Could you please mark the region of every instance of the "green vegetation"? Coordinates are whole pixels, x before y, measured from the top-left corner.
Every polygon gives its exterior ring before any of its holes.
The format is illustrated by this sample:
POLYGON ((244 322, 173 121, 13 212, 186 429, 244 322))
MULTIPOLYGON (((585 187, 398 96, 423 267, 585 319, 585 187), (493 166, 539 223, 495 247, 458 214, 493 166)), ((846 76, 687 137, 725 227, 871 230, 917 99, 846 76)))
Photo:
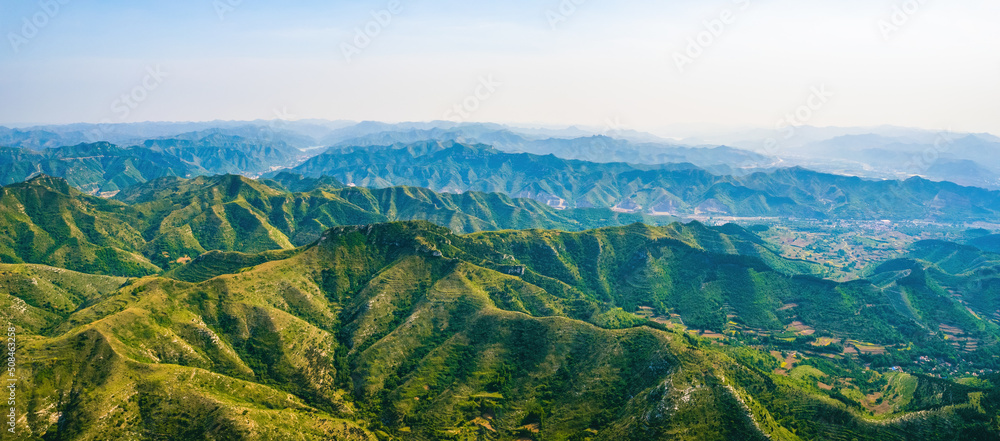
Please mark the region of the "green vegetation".
POLYGON ((84 143, 70 146, 66 144, 53 145, 42 150, 32 150, 28 148, 11 148, 9 143, 0 148, 0 186, 21 182, 39 174, 64 178, 74 187, 86 193, 112 196, 122 190, 163 177, 180 177, 232 173, 258 175, 278 167, 290 166, 299 163, 304 154, 280 140, 227 135, 214 130, 182 134, 173 138, 148 140, 137 146, 117 146, 106 142, 84 143))
MULTIPOLYGON (((967 376, 985 367, 1000 371, 1000 349, 998 343, 1000 332, 1000 285, 997 278, 1000 273, 1000 255, 970 246, 940 241, 922 241, 913 245, 904 258, 888 261, 871 269, 871 279, 880 280, 899 310, 904 312, 921 331, 933 335, 935 344, 920 348, 920 353, 911 356, 925 356, 936 361, 942 361, 953 365, 949 367, 928 363, 920 370, 947 378, 967 376)), ((880 362, 899 364, 898 356, 880 362)))
POLYGON ((38 151, 18 148, 0 147, 0 185, 8 185, 21 182, 39 174, 62 177, 72 186, 86 193, 112 195, 126 188, 164 176, 190 176, 196 174, 209 174, 206 170, 164 153, 138 147, 125 148, 102 142, 54 148, 38 151))
MULTIPOLYGON (((277 188, 243 177, 230 175, 189 179, 171 177, 158 179, 117 194, 116 201, 87 196, 60 179, 42 175, 27 182, 0 188, 0 263, 32 263, 52 265, 89 273, 125 276, 145 276, 172 269, 208 251, 248 253, 293 249, 313 242, 329 227, 417 219, 428 220, 461 232, 523 228, 555 228, 574 230, 641 220, 641 216, 615 213, 609 210, 581 210, 559 211, 532 200, 510 198, 499 194, 467 193, 459 195, 440 194, 424 189, 401 187, 378 190, 338 187, 334 181, 305 179, 285 174, 270 182, 277 188), (291 193, 283 188, 287 185, 307 192, 291 193)), ((665 223, 671 218, 657 218, 665 223)))
POLYGON ((12 185, 0 188, 0 263, 34 263, 51 265, 89 273, 131 276, 159 273, 159 268, 139 253, 145 243, 140 230, 134 226, 141 224, 139 216, 123 204, 82 194, 62 179, 40 176, 26 183, 12 185))
POLYGON ((310 177, 331 176, 349 184, 368 187, 419 186, 442 192, 485 191, 530 198, 566 208, 611 208, 630 213, 658 213, 699 217, 767 217, 819 219, 911 220, 918 219, 958 222, 1000 219, 1000 199, 997 192, 916 178, 900 181, 875 181, 852 177, 819 173, 800 168, 783 169, 741 177, 715 175, 687 164, 633 165, 622 163, 599 163, 520 153, 505 153, 483 144, 472 145, 451 141, 425 141, 409 144, 332 150, 308 160, 292 170, 310 177))
MULTIPOLYGON (((845 439, 874 440, 995 439, 1000 430, 1000 394, 988 377, 974 387, 919 375, 884 373, 864 367, 865 358, 802 355, 821 338, 838 338, 855 346, 902 344, 909 336, 906 320, 880 289, 864 281, 841 284, 800 275, 811 266, 784 260, 752 234, 736 227, 711 228, 696 223, 655 228, 639 224, 574 233, 537 230, 484 232, 460 236, 426 221, 335 227, 304 248, 261 254, 211 253, 170 273, 181 280, 156 277, 126 280, 64 272, 36 290, 23 284, 50 269, 17 264, 0 269, 30 308, 9 318, 20 327, 20 389, 27 394, 17 405, 27 439, 233 439, 454 440, 845 439), (671 313, 688 328, 748 335, 701 338, 676 328, 671 313)), ((945 338, 928 336, 912 345, 946 342, 945 338)), ((919 315, 930 314, 919 301, 912 306, 919 315)))

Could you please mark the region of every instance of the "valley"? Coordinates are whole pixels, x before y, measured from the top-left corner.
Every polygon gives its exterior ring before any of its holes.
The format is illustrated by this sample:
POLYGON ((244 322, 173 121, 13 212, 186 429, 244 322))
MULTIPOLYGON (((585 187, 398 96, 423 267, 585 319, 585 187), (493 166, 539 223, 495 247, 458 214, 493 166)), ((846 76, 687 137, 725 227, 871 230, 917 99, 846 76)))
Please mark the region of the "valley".
MULTIPOLYGON (((850 326, 852 305, 842 313, 795 293, 808 286, 813 290, 847 290, 864 303, 879 292, 862 286, 840 288, 782 274, 763 262, 795 266, 761 247, 753 235, 735 228, 720 230, 694 224, 656 228, 637 225, 580 232, 487 232, 461 236, 423 221, 333 228, 311 245, 274 260, 200 282, 154 277, 108 282, 119 287, 89 293, 65 284, 44 289, 31 284, 18 294, 28 300, 24 315, 51 318, 25 330, 28 355, 21 367, 29 371, 37 407, 52 402, 62 413, 58 430, 38 407, 22 409, 39 435, 54 430, 96 437, 127 436, 142 427, 181 430, 193 437, 289 433, 279 420, 296 420, 295 432, 345 439, 486 436, 596 436, 603 439, 664 435, 682 421, 686 429, 729 436, 790 438, 793 431, 823 437, 851 434, 877 440, 931 429, 911 420, 879 419, 918 410, 958 423, 949 412, 994 412, 985 383, 965 385, 861 365, 866 360, 879 365, 877 352, 859 341, 868 339, 899 348, 903 338, 916 338, 922 346, 947 348, 930 339, 907 336, 904 323, 884 322, 889 334, 868 334, 850 326), (795 349, 811 335, 797 318, 810 321, 818 333, 848 338, 861 355, 827 358, 795 349), (174 426, 187 407, 205 416, 234 387, 243 391, 211 425, 174 426), (665 316, 675 307, 679 321, 718 332, 693 334, 611 308, 609 304, 665 316), (764 347, 722 336, 733 319, 772 334, 754 336, 764 347), (731 282, 748 276, 773 287, 756 300, 737 293, 731 282), (73 384, 99 386, 102 392, 71 405, 59 392, 73 384), (720 317, 698 305, 727 299, 733 314, 720 317), (600 273, 621 273, 626 290, 609 289, 600 273), (840 415, 840 422, 822 428, 806 423, 819 415, 840 415), (164 398, 176 387, 189 397, 184 403, 164 398), (626 415, 652 411, 655 416, 638 424, 626 415), (108 362, 97 371, 87 371, 96 355, 108 362), (708 259, 726 263, 721 266, 686 265, 708 259), (580 251, 601 247, 597 262, 580 251), (56 363, 46 361, 51 350, 65 351, 56 363), (70 306, 62 312, 51 308, 56 298, 70 306), (814 318, 819 310, 846 322, 814 318), (792 307, 771 309, 759 303, 772 301, 792 307), (525 268, 520 276, 508 275, 510 267, 525 268), (117 395, 133 397, 112 408, 117 395), (952 399, 934 398, 942 390, 952 399), (786 284, 799 287, 780 294, 786 284), (696 281, 707 288, 686 288, 696 281), (673 279, 674 289, 659 285, 673 279)), ((996 351, 996 326, 984 328, 985 350, 996 351)), ((971 437, 978 433, 972 420, 960 420, 971 437)))
POLYGON ((163 433, 184 439, 500 440, 743 439, 950 439, 939 426, 968 439, 993 439, 1000 429, 1000 296, 1000 248, 994 234, 1000 197, 989 191, 915 179, 899 182, 870 181, 794 169, 721 177, 689 164, 600 163, 497 150, 487 146, 435 141, 385 147, 338 147, 310 157, 235 136, 209 133, 140 142, 131 148, 97 143, 15 156, 5 170, 49 170, 0 189, 0 310, 22 339, 18 386, 29 395, 15 405, 28 439, 163 439, 163 433), (70 158, 86 167, 24 166, 70 158), (943 199, 964 201, 957 210, 934 205, 943 199))
POLYGON ((762 2, 747 0, 630 2, 552 1, 133 1, 5 0, 0 20, 10 44, 0 60, 0 326, 5 326, 2 441, 1000 441, 1000 119, 998 1, 762 2))

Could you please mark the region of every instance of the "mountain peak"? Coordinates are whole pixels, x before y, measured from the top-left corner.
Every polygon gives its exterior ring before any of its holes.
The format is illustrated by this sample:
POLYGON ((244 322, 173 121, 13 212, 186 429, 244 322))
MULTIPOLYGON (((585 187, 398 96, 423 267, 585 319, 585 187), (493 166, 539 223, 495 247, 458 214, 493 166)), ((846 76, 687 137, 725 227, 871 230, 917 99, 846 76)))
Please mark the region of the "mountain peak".
POLYGON ((26 185, 37 187, 42 187, 49 190, 68 195, 78 191, 71 187, 69 183, 64 178, 50 176, 45 174, 38 174, 25 181, 26 185))
POLYGON ((395 222, 363 225, 341 226, 331 228, 322 234, 317 244, 321 246, 340 246, 356 242, 349 237, 359 234, 365 237, 365 242, 402 251, 411 251, 436 257, 441 257, 442 253, 438 250, 451 244, 449 237, 453 237, 454 233, 450 229, 422 220, 395 222))
POLYGON ((264 182, 268 185, 272 187, 286 190, 292 192, 310 192, 322 188, 337 189, 345 187, 343 183, 337 179, 328 175, 325 175, 314 178, 306 177, 300 174, 285 171, 281 171, 264 182))
POLYGON ((106 141, 97 141, 99 142, 87 143, 80 143, 75 145, 59 147, 57 150, 76 153, 88 153, 114 151, 122 151, 121 147, 106 141))

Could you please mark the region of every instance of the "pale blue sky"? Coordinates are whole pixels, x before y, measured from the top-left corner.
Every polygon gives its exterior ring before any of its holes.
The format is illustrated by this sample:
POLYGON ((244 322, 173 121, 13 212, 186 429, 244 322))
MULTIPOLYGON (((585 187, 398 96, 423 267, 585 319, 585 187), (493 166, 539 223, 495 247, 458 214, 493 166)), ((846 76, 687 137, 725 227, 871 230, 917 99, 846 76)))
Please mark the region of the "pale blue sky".
POLYGON ((813 87, 824 86, 835 95, 811 112, 806 123, 814 125, 892 125, 1000 133, 1000 26, 1000 1, 927 0, 900 16, 904 22, 885 39, 879 21, 891 23, 895 6, 905 5, 904 0, 787 0, 581 1, 570 14, 559 13, 560 1, 401 1, 402 11, 348 63, 343 52, 359 28, 372 21, 371 11, 387 8, 389 1, 303 1, 265 2, 260 0, 102 1, 67 0, 51 18, 38 1, 0 0, 0 103, 0 123, 131 122, 149 120, 271 119, 277 114, 306 118, 400 121, 443 119, 456 104, 473 104, 464 121, 600 125, 617 120, 624 126, 649 130, 694 123, 770 127, 781 117, 807 104, 813 87), (728 19, 710 40, 703 33, 700 54, 679 70, 677 58, 713 21, 728 19), (145 82, 152 87, 133 96, 145 98, 124 111, 122 98, 145 82), (24 18, 46 22, 32 38, 25 38, 24 18), (499 83, 495 91, 471 100, 483 79, 499 83), (156 65, 164 75, 161 83, 145 78, 156 65), (215 4, 240 3, 219 17, 215 4), (563 20, 551 27, 551 14, 563 20))

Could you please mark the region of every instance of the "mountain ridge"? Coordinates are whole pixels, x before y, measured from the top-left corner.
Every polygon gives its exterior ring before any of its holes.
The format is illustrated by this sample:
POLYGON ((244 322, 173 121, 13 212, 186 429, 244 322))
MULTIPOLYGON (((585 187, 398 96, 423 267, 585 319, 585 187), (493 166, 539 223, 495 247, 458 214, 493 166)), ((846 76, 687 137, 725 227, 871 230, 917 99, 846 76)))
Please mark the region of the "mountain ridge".
POLYGON ((623 163, 596 163, 527 154, 504 153, 485 145, 472 145, 449 141, 331 151, 315 157, 291 170, 309 177, 329 175, 345 183, 373 187, 404 185, 425 187, 436 191, 459 192, 471 190, 507 193, 512 196, 532 198, 553 206, 572 208, 590 207, 609 208, 626 212, 659 213, 683 216, 773 217, 780 216, 816 219, 924 219, 946 221, 1000 219, 1000 192, 912 177, 904 181, 879 181, 820 173, 797 167, 767 173, 759 172, 742 177, 716 176, 698 168, 673 165, 635 166, 623 163))
MULTIPOLYGON (((542 250, 522 254, 509 239, 522 234, 521 243, 558 239, 568 247, 572 235, 592 237, 631 251, 636 240, 677 253, 704 253, 680 241, 666 242, 649 227, 638 225, 579 233, 538 232, 496 232, 460 236, 426 221, 334 227, 313 244, 286 256, 193 284, 154 277, 134 279, 73 312, 44 336, 26 337, 20 368, 38 400, 16 404, 34 437, 149 437, 161 432, 206 439, 451 439, 570 438, 605 440, 669 439, 680 435, 704 439, 945 439, 957 433, 967 439, 990 439, 990 425, 998 415, 996 391, 914 377, 913 408, 902 405, 895 419, 872 419, 843 394, 818 388, 815 381, 770 373, 776 364, 738 345, 729 348, 637 318, 633 323, 598 321, 604 328, 565 316, 580 300, 600 302, 601 289, 588 282, 579 285, 582 298, 569 291, 533 284, 530 279, 475 264, 488 255, 477 250, 508 244, 491 253, 499 259, 515 250, 515 260, 537 273, 563 277, 542 250), (66 394, 74 388, 92 391, 87 394, 66 394), (953 428, 947 435, 935 431, 942 425, 953 428), (62 354, 54 364, 45 360, 54 353, 62 354)), ((683 238, 690 234, 726 234, 697 224, 673 227, 672 236, 683 238)), ((604 271, 583 256, 573 264, 585 272, 604 271)), ((600 259, 627 264, 629 256, 615 257, 608 246, 600 259)), ((858 377, 858 387, 880 388, 878 379, 858 377)), ((34 301, 29 311, 51 307, 34 301)), ((721 266, 693 266, 702 272, 721 266)))
POLYGON ((24 183, 3 187, 0 205, 7 240, 0 248, 2 262, 51 264, 96 273, 135 276, 153 274, 211 250, 253 253, 293 248, 311 243, 325 230, 335 225, 375 223, 399 219, 429 219, 462 232, 489 229, 550 227, 577 230, 600 225, 614 225, 638 221, 669 222, 670 218, 652 218, 603 210, 558 211, 537 202, 488 193, 438 194, 425 189, 404 187, 375 190, 338 186, 336 180, 301 180, 289 174, 280 179, 290 186, 301 186, 303 193, 267 186, 278 181, 256 181, 237 175, 192 178, 164 177, 119 193, 113 201, 82 194, 63 179, 40 176, 24 183), (25 248, 26 241, 34 241, 34 246, 25 248), (26 212, 24 206, 38 207, 26 212))

